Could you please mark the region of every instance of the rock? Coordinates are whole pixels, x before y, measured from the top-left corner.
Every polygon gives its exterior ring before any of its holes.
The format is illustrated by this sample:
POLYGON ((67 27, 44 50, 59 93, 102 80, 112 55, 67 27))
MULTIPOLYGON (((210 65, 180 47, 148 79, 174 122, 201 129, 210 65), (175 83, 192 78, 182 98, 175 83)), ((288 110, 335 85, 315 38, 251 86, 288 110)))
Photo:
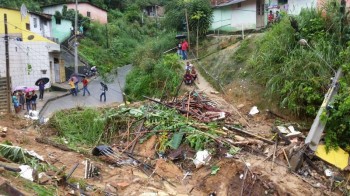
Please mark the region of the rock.
POLYGON ((183 178, 182 173, 183 173, 174 163, 165 161, 164 159, 158 159, 156 163, 155 169, 157 173, 158 174, 163 177, 167 178, 171 178, 179 180, 183 178))
POLYGON ((159 191, 158 194, 158 196, 169 196, 169 194, 162 191, 159 191))
POLYGON ((246 105, 242 104, 239 104, 237 107, 237 109, 241 109, 246 105))
POLYGON ((128 182, 112 182, 109 184, 118 190, 122 190, 129 186, 131 184, 128 182))
POLYGON ((51 181, 52 180, 51 177, 46 174, 47 173, 42 172, 41 173, 40 172, 38 176, 39 180, 39 184, 49 184, 51 181))
POLYGON ((169 183, 164 181, 163 184, 166 189, 167 192, 172 195, 176 195, 177 193, 177 192, 169 183))
POLYGON ((117 189, 112 186, 109 184, 107 184, 105 188, 105 191, 111 193, 117 193, 117 189))
POLYGON ((142 144, 142 146, 139 151, 139 153, 141 156, 150 157, 154 157, 156 153, 155 154, 155 149, 154 147, 157 141, 157 137, 158 136, 154 135, 152 137, 142 144))
POLYGON ((143 193, 138 196, 158 196, 158 194, 157 193, 149 192, 145 192, 147 193, 143 193))
POLYGON ((137 170, 133 170, 133 172, 132 172, 134 176, 135 176, 146 179, 148 178, 148 176, 142 172, 141 172, 137 170))

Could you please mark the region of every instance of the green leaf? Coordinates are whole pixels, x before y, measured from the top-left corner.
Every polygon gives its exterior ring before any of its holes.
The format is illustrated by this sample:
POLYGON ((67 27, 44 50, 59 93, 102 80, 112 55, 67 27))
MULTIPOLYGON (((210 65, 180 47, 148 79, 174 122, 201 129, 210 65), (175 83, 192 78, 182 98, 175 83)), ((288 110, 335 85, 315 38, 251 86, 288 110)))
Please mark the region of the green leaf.
POLYGON ((215 165, 211 167, 211 175, 213 175, 217 174, 220 169, 220 167, 215 165))
POLYGON ((169 142, 169 144, 168 144, 170 148, 174 149, 178 149, 179 145, 180 146, 182 139, 184 135, 184 133, 182 132, 178 132, 180 133, 174 133, 174 134, 172 138, 169 142))

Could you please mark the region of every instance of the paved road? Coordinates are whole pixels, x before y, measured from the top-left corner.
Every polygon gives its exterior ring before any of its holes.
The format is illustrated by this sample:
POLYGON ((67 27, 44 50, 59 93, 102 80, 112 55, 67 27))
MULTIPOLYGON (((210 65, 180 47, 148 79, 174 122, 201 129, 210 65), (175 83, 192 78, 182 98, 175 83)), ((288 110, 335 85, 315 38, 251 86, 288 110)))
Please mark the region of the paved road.
POLYGON ((106 93, 106 98, 107 96, 106 102, 100 102, 101 87, 100 82, 102 81, 100 77, 90 82, 88 88, 91 94, 89 97, 87 94, 84 97, 82 91, 78 92, 78 96, 71 96, 71 95, 60 98, 49 103, 46 107, 42 112, 42 117, 48 117, 54 112, 59 110, 73 108, 78 106, 85 107, 90 107, 101 106, 112 103, 119 102, 123 102, 123 97, 121 92, 121 88, 124 88, 127 73, 131 70, 131 65, 127 65, 118 69, 118 73, 116 78, 116 75, 112 75, 107 79, 113 81, 107 82, 108 90, 106 93))

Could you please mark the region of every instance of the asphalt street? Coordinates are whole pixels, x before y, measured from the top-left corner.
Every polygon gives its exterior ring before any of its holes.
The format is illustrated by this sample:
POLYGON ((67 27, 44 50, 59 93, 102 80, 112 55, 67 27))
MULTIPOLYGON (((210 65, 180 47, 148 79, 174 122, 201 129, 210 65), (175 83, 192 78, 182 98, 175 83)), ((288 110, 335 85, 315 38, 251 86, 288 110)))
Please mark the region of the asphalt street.
POLYGON ((108 77, 108 82, 104 82, 108 85, 108 90, 106 93, 107 98, 105 103, 102 97, 102 102, 100 101, 101 87, 100 82, 103 80, 99 77, 89 83, 88 88, 91 94, 90 97, 87 92, 84 97, 82 89, 76 96, 69 95, 50 102, 47 105, 42 112, 42 117, 49 117, 53 112, 64 109, 68 109, 76 107, 91 107, 102 106, 108 104, 119 102, 123 102, 122 90, 125 86, 126 78, 127 73, 131 70, 131 65, 127 65, 119 68, 118 67, 117 74, 113 74, 108 77))

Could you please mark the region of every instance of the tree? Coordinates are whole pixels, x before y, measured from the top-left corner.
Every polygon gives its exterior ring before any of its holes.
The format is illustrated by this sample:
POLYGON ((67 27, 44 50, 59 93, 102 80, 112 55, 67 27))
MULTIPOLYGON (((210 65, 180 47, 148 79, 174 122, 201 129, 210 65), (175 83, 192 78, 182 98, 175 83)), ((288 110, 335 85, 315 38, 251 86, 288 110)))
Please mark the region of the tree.
POLYGON ((204 17, 206 16, 204 15, 203 11, 197 11, 194 13, 195 14, 191 16, 191 20, 192 19, 197 21, 196 38, 196 55, 198 59, 198 51, 199 35, 199 26, 200 20, 204 17))
POLYGON ((168 2, 165 7, 165 16, 164 25, 170 29, 176 28, 179 31, 183 31, 183 26, 186 20, 185 15, 185 10, 187 9, 189 17, 190 15, 189 22, 190 30, 192 31, 198 28, 198 32, 199 36, 203 36, 207 33, 210 26, 212 22, 212 18, 213 12, 211 7, 210 0, 174 0, 168 2), (195 15, 199 12, 201 12, 203 16, 198 19, 198 21, 196 17, 191 17, 195 15))

